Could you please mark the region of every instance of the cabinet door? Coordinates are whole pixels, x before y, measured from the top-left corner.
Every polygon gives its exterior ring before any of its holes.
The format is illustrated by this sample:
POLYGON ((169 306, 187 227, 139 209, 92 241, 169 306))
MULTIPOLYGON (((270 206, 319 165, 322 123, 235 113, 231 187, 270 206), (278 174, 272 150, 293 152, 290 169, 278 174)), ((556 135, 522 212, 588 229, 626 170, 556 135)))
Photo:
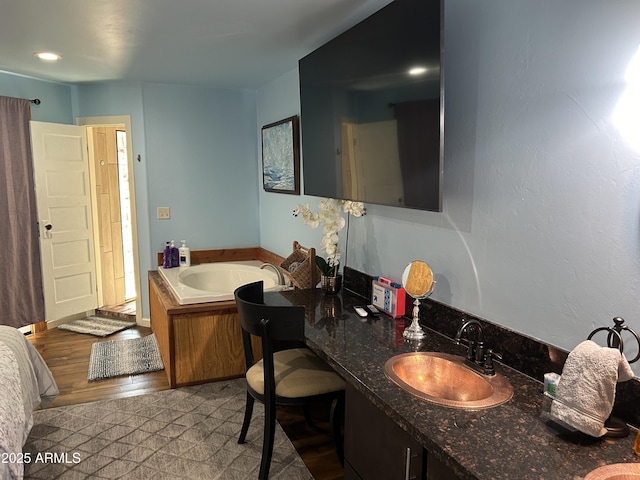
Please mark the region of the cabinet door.
POLYGON ((398 426, 383 412, 353 387, 347 384, 346 391, 345 430, 345 479, 375 480, 384 479, 423 479, 425 470, 424 465, 426 457, 423 451, 423 447, 398 426))
POLYGON ((460 478, 449 467, 439 460, 432 455, 428 459, 427 471, 426 480, 457 480, 460 478))

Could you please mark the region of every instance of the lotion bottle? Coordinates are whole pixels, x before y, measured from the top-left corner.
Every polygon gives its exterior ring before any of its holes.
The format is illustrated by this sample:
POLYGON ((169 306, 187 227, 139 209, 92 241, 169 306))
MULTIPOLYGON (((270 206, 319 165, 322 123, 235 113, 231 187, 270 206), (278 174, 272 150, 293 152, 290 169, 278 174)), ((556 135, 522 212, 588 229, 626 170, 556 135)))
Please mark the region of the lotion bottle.
POLYGON ((190 257, 190 251, 189 247, 186 246, 186 241, 182 239, 181 243, 181 247, 179 249, 179 264, 181 267, 184 266, 190 266, 191 262, 190 257))

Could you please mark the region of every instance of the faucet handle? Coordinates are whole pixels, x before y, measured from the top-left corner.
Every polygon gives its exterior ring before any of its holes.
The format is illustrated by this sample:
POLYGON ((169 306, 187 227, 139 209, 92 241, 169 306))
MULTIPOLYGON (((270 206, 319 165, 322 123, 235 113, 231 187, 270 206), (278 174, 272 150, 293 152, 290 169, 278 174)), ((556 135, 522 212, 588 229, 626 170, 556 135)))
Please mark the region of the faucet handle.
POLYGON ((476 363, 480 363, 481 364, 486 361, 485 345, 485 341, 477 341, 476 344, 475 356, 474 359, 476 363))
POLYGON ((495 375, 495 369, 493 361, 494 358, 501 360, 503 358, 501 354, 493 351, 493 349, 487 349, 484 360, 484 371, 486 375, 495 375))
POLYGON ((466 359, 471 362, 474 362, 476 356, 476 352, 477 342, 476 342, 472 340, 467 340, 467 352, 466 359))

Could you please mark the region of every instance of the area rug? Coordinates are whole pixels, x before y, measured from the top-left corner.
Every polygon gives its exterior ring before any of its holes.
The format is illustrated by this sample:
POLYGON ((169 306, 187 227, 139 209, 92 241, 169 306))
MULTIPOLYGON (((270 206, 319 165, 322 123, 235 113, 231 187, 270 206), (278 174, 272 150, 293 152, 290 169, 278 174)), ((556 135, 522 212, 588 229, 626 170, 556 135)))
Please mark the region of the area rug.
MULTIPOLYGON (((140 396, 34 411, 34 424, 23 451, 32 461, 25 465, 25 479, 99 479, 156 480, 173 479, 226 480, 257 478, 261 456, 264 407, 257 402, 245 444, 236 444, 243 418, 246 391, 244 378, 158 392, 140 396)), ((313 478, 280 426, 276 424, 274 451, 269 478, 276 480, 309 480, 313 478)))
POLYGON ((88 317, 60 325, 56 328, 63 330, 66 330, 85 334, 89 334, 97 336, 104 337, 136 325, 135 321, 117 319, 95 316, 90 316, 88 317))
POLYGON ((153 333, 144 337, 121 340, 114 340, 94 343, 92 344, 88 373, 88 381, 103 379, 126 375, 131 375, 162 370, 164 366, 155 335, 153 333))

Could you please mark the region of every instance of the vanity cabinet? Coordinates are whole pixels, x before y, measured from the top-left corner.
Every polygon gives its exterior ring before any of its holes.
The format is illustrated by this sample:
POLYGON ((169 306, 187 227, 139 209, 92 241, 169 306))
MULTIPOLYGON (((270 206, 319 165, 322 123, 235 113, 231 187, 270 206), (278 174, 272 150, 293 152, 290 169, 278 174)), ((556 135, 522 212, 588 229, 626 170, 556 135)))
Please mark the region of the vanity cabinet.
POLYGON ((345 457, 344 468, 345 480, 411 479, 434 480, 458 480, 458 476, 445 464, 433 456, 428 456, 428 452, 422 446, 403 430, 382 411, 351 385, 347 383, 346 390, 345 421, 345 457))
POLYGON ((346 389, 344 449, 345 459, 345 480, 409 479, 426 479, 426 454, 423 447, 398 426, 383 412, 351 385, 347 384, 346 389))

